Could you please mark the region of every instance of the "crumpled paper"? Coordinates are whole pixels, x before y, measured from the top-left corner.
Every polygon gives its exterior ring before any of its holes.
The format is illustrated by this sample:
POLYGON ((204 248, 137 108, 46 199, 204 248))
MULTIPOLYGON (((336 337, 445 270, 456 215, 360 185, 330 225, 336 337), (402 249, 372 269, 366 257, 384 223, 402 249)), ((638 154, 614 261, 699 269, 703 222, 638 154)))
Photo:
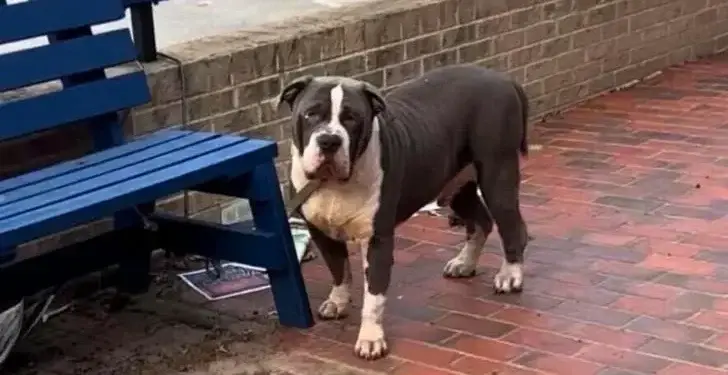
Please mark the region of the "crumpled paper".
POLYGON ((20 335, 22 328, 22 323, 24 311, 24 304, 22 300, 17 304, 2 312, 0 312, 0 366, 5 361, 13 348, 20 335))

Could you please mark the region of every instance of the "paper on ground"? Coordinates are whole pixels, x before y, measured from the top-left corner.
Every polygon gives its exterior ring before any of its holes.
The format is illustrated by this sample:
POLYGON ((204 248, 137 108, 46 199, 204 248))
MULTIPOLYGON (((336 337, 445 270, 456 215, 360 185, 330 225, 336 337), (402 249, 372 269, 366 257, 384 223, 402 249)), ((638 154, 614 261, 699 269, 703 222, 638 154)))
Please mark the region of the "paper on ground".
MULTIPOLYGON (((208 300, 219 300, 249 294, 271 288, 268 279, 265 269, 249 265, 231 262, 220 264, 223 271, 220 279, 213 278, 206 269, 196 270, 177 274, 185 283, 208 300)), ((303 221, 296 219, 290 219, 291 231, 299 264, 303 261, 310 241, 310 233, 303 226, 303 221)))

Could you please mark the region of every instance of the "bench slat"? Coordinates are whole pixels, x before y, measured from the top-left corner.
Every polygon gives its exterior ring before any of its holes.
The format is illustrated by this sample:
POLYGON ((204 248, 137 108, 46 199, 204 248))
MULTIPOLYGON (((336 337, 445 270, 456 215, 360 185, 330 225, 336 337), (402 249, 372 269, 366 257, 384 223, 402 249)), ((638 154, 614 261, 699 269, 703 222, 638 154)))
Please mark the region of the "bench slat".
MULTIPOLYGON (((65 201, 74 197, 109 186, 168 167, 175 164, 184 163, 188 160, 247 141, 241 138, 216 136, 208 138, 207 142, 189 144, 185 147, 176 149, 170 148, 176 146, 172 142, 163 144, 167 150, 159 150, 156 158, 145 160, 136 158, 136 154, 128 157, 137 163, 126 163, 121 159, 116 159, 122 162, 120 168, 108 169, 101 165, 79 172, 84 178, 78 183, 63 189, 56 189, 55 180, 43 181, 35 186, 45 193, 13 202, 6 206, 1 206, 0 213, 0 224, 4 220, 23 213, 36 210, 42 210, 46 206, 65 201), (93 176, 87 176, 90 171, 93 176)), ((204 137, 206 133, 200 133, 189 138, 198 140, 204 137)))
POLYGON ((166 166, 159 166, 152 168, 148 165, 145 173, 137 173, 138 167, 128 168, 126 176, 119 174, 105 174, 96 179, 84 181, 72 189, 65 189, 73 192, 69 197, 51 204, 39 206, 34 209, 12 217, 0 220, 0 249, 11 247, 23 242, 107 216, 119 210, 169 195, 224 175, 238 175, 248 172, 261 163, 270 162, 276 155, 276 146, 274 142, 225 136, 213 139, 210 143, 217 143, 217 147, 210 147, 205 154, 193 150, 201 146, 192 147, 187 153, 175 153, 181 160, 170 160, 166 166), (228 147, 219 147, 228 141, 228 147), (84 191, 76 195, 75 191, 84 191), (87 188, 92 185, 94 189, 87 188))
POLYGON ((96 116, 129 108, 146 103, 151 99, 148 89, 144 72, 135 72, 103 80, 96 81, 33 97, 4 103, 0 103, 0 140, 11 138, 47 129, 96 116))
POLYGON ((136 60, 136 50, 127 29, 121 29, 93 36, 83 37, 64 41, 0 56, 0 72, 12 72, 12 74, 0 74, 0 92, 40 83, 56 79, 73 74, 80 73, 100 68, 105 68, 136 60))
POLYGON ((122 158, 111 159, 104 163, 100 163, 69 174, 47 178, 35 184, 30 185, 3 194, 4 199, 0 204, 0 213, 6 205, 18 205, 20 200, 29 199, 37 195, 47 196, 51 190, 60 190, 86 180, 94 178, 107 173, 111 173, 130 166, 137 167, 137 164, 159 157, 163 157, 170 153, 183 150, 190 147, 194 147, 196 143, 201 143, 220 136, 219 134, 209 133, 194 133, 187 136, 141 150, 122 158))
POLYGON ((118 1, 90 0, 43 0, 41 1, 29 1, 0 7, 0 43, 7 43, 54 33, 60 31, 118 20, 124 17, 124 7, 122 2, 118 1))
POLYGON ((194 133, 189 131, 169 130, 164 130, 141 137, 133 142, 109 149, 101 153, 94 153, 80 158, 60 163, 44 169, 34 171, 4 180, 0 181, 0 196, 12 190, 18 189, 48 179, 57 177, 100 164, 117 158, 121 158, 135 154, 137 152, 141 152, 149 148, 187 136, 194 133))

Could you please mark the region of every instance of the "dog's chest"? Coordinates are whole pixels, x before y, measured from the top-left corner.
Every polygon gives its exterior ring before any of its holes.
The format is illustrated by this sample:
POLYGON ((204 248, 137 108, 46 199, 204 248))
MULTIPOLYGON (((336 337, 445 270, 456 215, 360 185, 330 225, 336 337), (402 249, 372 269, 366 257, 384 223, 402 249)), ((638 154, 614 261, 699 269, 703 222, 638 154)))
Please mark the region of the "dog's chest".
POLYGON ((374 217, 378 208, 378 197, 361 191, 323 187, 316 192, 302 205, 301 210, 307 221, 332 238, 343 241, 355 241, 372 237, 374 217))

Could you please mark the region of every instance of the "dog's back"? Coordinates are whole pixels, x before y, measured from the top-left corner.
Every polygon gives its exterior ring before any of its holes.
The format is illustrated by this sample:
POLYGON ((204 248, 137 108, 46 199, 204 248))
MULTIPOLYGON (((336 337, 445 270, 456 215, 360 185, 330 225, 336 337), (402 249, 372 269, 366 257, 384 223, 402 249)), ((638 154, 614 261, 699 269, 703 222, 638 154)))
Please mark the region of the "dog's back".
POLYGON ((395 174, 408 197, 402 199, 398 208, 398 218, 403 221, 422 206, 437 197, 441 191, 462 169, 473 161, 473 148, 478 148, 478 152, 498 153, 505 152, 527 152, 526 130, 525 126, 528 108, 527 100, 521 87, 506 75, 477 66, 464 65, 436 69, 391 91, 386 97, 388 106, 382 131, 383 151, 389 154, 390 169, 405 168, 395 174))

